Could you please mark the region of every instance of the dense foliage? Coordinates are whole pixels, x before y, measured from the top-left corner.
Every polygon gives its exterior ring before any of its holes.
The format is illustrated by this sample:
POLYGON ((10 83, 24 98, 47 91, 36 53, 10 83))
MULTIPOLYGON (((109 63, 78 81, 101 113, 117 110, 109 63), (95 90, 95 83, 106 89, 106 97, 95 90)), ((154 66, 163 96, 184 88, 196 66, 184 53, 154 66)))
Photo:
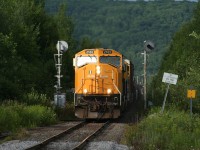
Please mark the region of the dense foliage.
MULTIPOLYGON (((54 86, 56 83, 55 73, 56 74, 53 55, 57 53, 56 44, 58 40, 63 40, 68 42, 69 46, 69 50, 63 54, 63 64, 61 73, 64 76, 61 81, 64 93, 67 88, 73 87, 73 76, 74 71, 73 70, 72 59, 78 47, 78 43, 72 37, 74 25, 72 22, 70 17, 65 15, 66 9, 65 5, 60 5, 57 13, 53 15, 46 14, 44 7, 44 0, 0 0, 0 81, 0 134, 6 131, 10 131, 14 132, 22 128, 29 128, 31 127, 48 125, 56 122, 57 117, 55 112, 57 112, 59 119, 68 119, 74 117, 73 106, 72 104, 67 104, 66 109, 68 109, 63 111, 58 109, 54 112, 51 103, 54 91, 54 86), (9 104, 10 100, 14 100, 16 102, 9 104)), ((100 42, 94 42, 87 38, 83 38, 79 44, 81 48, 88 48, 98 44, 100 46, 100 42)), ((67 98, 68 102, 74 98, 67 98)))
MULTIPOLYGON (((0 100, 9 99, 22 99, 26 93, 31 92, 33 89, 41 93, 52 94, 54 89, 55 79, 54 75, 56 74, 54 63, 53 55, 56 51, 55 46, 58 40, 66 40, 69 44, 69 50, 74 49, 74 40, 72 39, 73 25, 69 17, 62 13, 64 8, 65 7, 61 7, 58 14, 53 16, 47 15, 44 10, 44 1, 30 0, 0 0, 0 47, 0 100)), ((73 51, 64 54, 65 60, 65 68, 63 72, 65 75, 68 74, 73 78, 72 63, 72 55, 73 51)), ((68 79, 68 86, 72 85, 73 80, 68 79)), ((64 82, 67 82, 67 78, 65 78, 64 82)))
POLYGON ((189 101, 187 97, 187 90, 192 88, 197 90, 197 98, 193 101, 194 112, 200 112, 199 92, 200 88, 200 50, 199 52, 200 46, 200 40, 198 35, 200 32, 200 3, 199 1, 195 11, 194 16, 192 20, 183 26, 174 36, 169 49, 165 55, 160 69, 158 75, 155 77, 151 87, 153 87, 152 91, 150 92, 155 104, 161 104, 164 94, 166 86, 165 84, 161 82, 164 71, 165 72, 176 74, 179 76, 177 86, 171 85, 170 87, 170 91, 168 95, 168 102, 172 102, 175 103, 182 108, 187 110, 189 106, 189 101))
POLYGON ((157 149, 166 150, 175 150, 179 149, 184 150, 195 149, 199 149, 200 145, 200 132, 199 128, 200 124, 200 120, 199 115, 194 115, 192 118, 189 113, 186 113, 182 111, 180 111, 173 107, 173 108, 170 109, 166 111, 161 115, 159 112, 161 108, 158 109, 153 111, 144 119, 138 124, 133 126, 128 127, 128 128, 125 134, 126 140, 126 144, 133 146, 133 149, 148 150, 153 150, 157 149))
POLYGON ((43 106, 38 105, 28 106, 14 102, 14 103, 10 101, 0 106, 0 134, 1 132, 10 131, 8 132, 14 131, 14 132, 22 128, 32 128, 38 126, 50 125, 51 124, 56 122, 56 115, 54 111, 50 108, 43 106))
POLYGON ((88 37, 94 40, 99 40, 103 47, 116 49, 132 60, 135 64, 137 75, 142 75, 142 58, 141 53, 143 49, 143 40, 151 40, 155 43, 156 47, 156 52, 152 53, 149 57, 149 62, 148 69, 150 74, 154 74, 156 73, 163 55, 167 48, 172 36, 177 29, 181 26, 183 22, 190 20, 193 9, 196 3, 186 1, 182 2, 169 1, 165 1, 161 0, 152 2, 145 2, 141 0, 136 2, 106 0, 46 0, 46 9, 48 13, 53 14, 57 11, 60 3, 67 3, 68 9, 68 13, 72 18, 75 24, 75 37, 78 38, 84 37, 88 37))

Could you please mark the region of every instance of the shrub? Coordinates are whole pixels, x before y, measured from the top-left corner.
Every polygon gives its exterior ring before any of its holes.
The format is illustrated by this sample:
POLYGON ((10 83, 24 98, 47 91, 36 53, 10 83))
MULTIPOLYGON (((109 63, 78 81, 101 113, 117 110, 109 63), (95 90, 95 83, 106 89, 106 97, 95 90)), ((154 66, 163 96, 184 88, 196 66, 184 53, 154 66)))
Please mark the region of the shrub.
POLYGON ((157 149, 168 150, 168 149, 173 150, 179 149, 183 150, 194 149, 198 149, 200 146, 200 128, 199 130, 200 123, 200 119, 198 115, 193 115, 193 117, 192 118, 188 112, 188 114, 182 111, 178 111, 174 108, 172 108, 167 111, 166 111, 162 114, 160 114, 160 109, 155 110, 152 112, 144 119, 137 125, 128 127, 126 132, 125 135, 127 144, 132 146, 136 149, 153 150, 157 149))
POLYGON ((48 125, 54 123, 55 123, 56 118, 56 114, 53 111, 53 110, 47 107, 38 105, 33 105, 35 106, 29 106, 25 107, 23 111, 23 115, 22 115, 23 117, 22 124, 27 127, 41 126, 48 125))
POLYGON ((50 101, 47 97, 46 94, 40 94, 36 91, 33 89, 32 88, 31 92, 28 93, 23 96, 23 103, 26 103, 28 105, 41 105, 48 106, 50 105, 50 101))
POLYGON ((0 106, 0 132, 7 131, 13 131, 17 128, 16 127, 20 126, 21 119, 19 115, 20 114, 15 113, 11 107, 6 107, 0 106))
POLYGON ((56 122, 56 115, 53 110, 47 107, 38 105, 30 106, 28 106, 21 104, 9 102, 10 103, 4 104, 3 103, 0 107, 0 132, 11 131, 15 131, 21 128, 29 128, 37 126, 42 126, 52 124, 56 122))

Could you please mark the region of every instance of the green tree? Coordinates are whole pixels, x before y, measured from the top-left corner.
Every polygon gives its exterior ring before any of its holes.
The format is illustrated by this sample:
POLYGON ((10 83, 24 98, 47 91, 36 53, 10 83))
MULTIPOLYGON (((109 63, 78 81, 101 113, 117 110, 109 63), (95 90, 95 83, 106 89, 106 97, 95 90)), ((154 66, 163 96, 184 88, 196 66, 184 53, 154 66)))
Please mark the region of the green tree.
MULTIPOLYGON (((68 3, 68 13, 72 18, 75 24, 74 33, 76 39, 80 40, 87 37, 93 41, 99 41, 104 48, 112 48, 122 53, 126 56, 135 55, 135 53, 140 54, 143 49, 143 40, 152 40, 156 45, 156 50, 154 55, 149 57, 149 61, 148 74, 157 73, 163 55, 166 51, 168 47, 172 37, 176 30, 180 27, 182 23, 187 21, 191 19, 193 9, 196 4, 191 2, 186 1, 182 2, 168 1, 149 1, 151 2, 139 1, 134 2, 126 1, 110 1, 94 0, 96 1, 86 0, 82 1, 78 0, 57 0, 56 2, 51 0, 46 0, 46 9, 49 14, 56 13, 59 7, 60 3, 68 3)), ((142 57, 131 57, 132 63, 137 64, 135 70, 137 75, 141 75, 142 57)))
MULTIPOLYGON (((152 89, 155 94, 152 98, 158 104, 162 102, 162 98, 164 94, 165 89, 165 85, 160 81, 162 81, 162 77, 164 72, 168 72, 176 74, 179 76, 177 85, 175 86, 171 86, 169 95, 168 96, 170 101, 185 109, 188 109, 188 100, 186 96, 186 93, 188 89, 192 86, 198 91, 200 90, 199 81, 200 83, 200 75, 199 77, 200 71, 200 58, 200 51, 199 53, 200 46, 200 42, 198 38, 198 36, 199 35, 192 31, 194 30, 198 33, 200 32, 199 21, 200 23, 200 17, 196 14, 199 14, 200 10, 200 4, 199 1, 195 10, 193 19, 189 22, 180 28, 180 29, 174 36, 169 49, 167 53, 165 55, 161 66, 158 74, 154 79, 153 83, 152 84, 152 89), (196 37, 197 38, 193 38, 192 36, 196 37)), ((194 100, 194 112, 199 112, 200 105, 199 101, 194 100)), ((199 96, 198 94, 197 98, 197 100, 199 96)))
MULTIPOLYGON (((49 96, 53 96, 53 87, 55 83, 55 69, 54 64, 53 55, 56 51, 55 45, 59 39, 63 38, 67 41, 71 40, 69 45, 73 45, 71 41, 73 41, 72 38, 73 25, 67 17, 59 18, 52 16, 47 15, 44 9, 44 1, 30 0, 12 0, 8 1, 4 0, 0 0, 0 22, 1 20, 0 29, 0 51, 1 55, 0 66, 1 67, 0 74, 0 89, 1 91, 0 100, 9 99, 22 99, 23 95, 29 92, 33 89, 40 93, 45 93, 49 96), (59 19, 65 24, 59 24, 59 19), (67 30, 64 30, 66 25, 68 26, 67 30), (69 30, 71 33, 65 31, 69 30)), ((72 72, 72 66, 70 72, 72 72)))

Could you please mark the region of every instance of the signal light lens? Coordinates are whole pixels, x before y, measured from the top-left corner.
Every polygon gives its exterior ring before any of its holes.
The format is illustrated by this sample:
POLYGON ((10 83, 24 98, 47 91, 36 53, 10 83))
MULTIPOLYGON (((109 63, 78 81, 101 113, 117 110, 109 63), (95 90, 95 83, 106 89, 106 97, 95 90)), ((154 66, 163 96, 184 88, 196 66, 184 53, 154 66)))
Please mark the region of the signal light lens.
POLYGON ((88 89, 85 89, 83 91, 85 95, 88 91, 86 90, 88 89))
POLYGON ((107 94, 109 94, 113 91, 111 89, 107 89, 107 94))

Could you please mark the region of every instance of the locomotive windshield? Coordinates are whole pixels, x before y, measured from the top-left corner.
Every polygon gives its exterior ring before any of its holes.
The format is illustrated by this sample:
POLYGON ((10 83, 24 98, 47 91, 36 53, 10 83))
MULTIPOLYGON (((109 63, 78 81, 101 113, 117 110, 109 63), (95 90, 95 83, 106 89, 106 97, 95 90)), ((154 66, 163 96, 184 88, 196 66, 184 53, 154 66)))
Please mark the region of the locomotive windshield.
POLYGON ((120 65, 120 57, 118 56, 101 56, 100 59, 100 63, 104 63, 112 65, 116 67, 119 67, 120 65))
POLYGON ((97 61, 97 57, 93 56, 80 56, 78 57, 77 58, 76 64, 78 68, 79 67, 80 67, 90 63, 96 63, 97 61))

